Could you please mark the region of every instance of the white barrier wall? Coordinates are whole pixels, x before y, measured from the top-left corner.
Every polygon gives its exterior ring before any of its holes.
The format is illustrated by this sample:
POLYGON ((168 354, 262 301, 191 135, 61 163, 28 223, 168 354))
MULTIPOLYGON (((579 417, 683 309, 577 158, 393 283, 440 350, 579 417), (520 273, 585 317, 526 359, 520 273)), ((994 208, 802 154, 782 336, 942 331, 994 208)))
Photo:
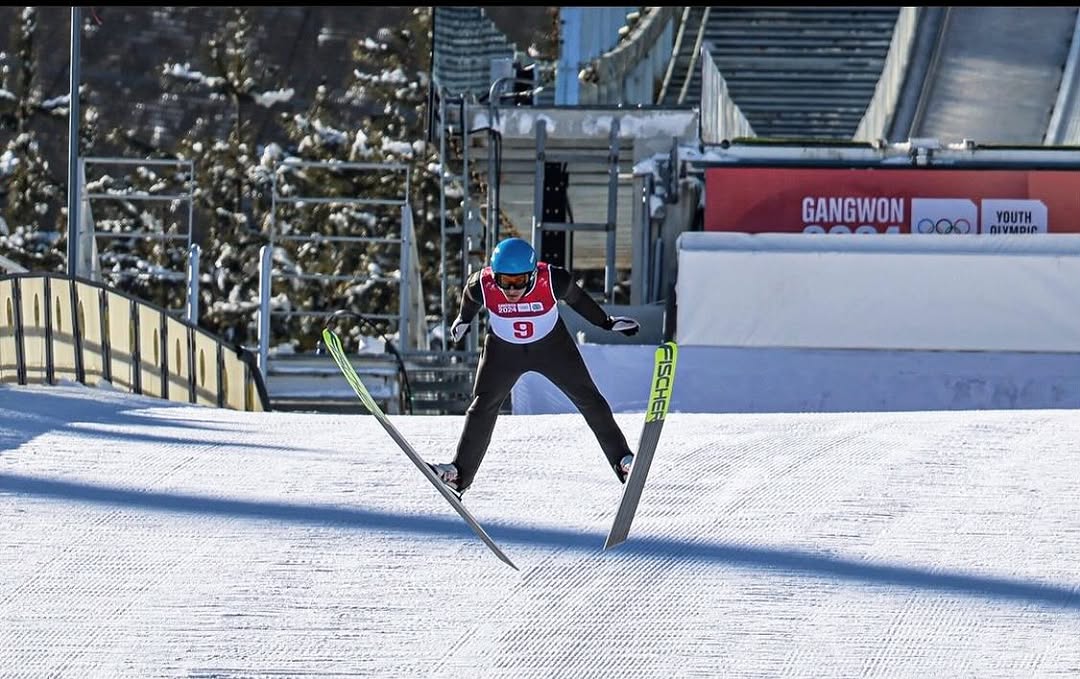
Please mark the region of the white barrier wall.
MULTIPOLYGON (((688 346, 680 347, 670 413, 732 413, 896 411, 995 409, 1080 409, 1080 354, 1049 353, 832 350, 688 346)), ((655 346, 591 345, 579 347, 595 382, 615 413, 645 413, 655 346)), ((573 405, 549 380, 535 373, 526 373, 512 389, 513 414, 577 413, 573 405)), ((624 429, 632 446, 639 429, 624 429)))
MULTIPOLYGON (((911 410, 1080 408, 1080 235, 925 237, 909 235, 841 236, 828 235, 687 233, 680 236, 676 339, 681 344, 670 412, 827 412, 911 410)), ((645 411, 654 346, 585 345, 580 349, 594 379, 616 413, 645 411)), ((570 401, 544 377, 529 373, 516 384, 511 397, 514 414, 576 413, 570 401)))
POLYGON ((1079 352, 1080 344, 1080 235, 1054 234, 1007 236, 827 235, 688 232, 678 238, 677 339, 680 345, 801 348, 1053 352, 1079 352))

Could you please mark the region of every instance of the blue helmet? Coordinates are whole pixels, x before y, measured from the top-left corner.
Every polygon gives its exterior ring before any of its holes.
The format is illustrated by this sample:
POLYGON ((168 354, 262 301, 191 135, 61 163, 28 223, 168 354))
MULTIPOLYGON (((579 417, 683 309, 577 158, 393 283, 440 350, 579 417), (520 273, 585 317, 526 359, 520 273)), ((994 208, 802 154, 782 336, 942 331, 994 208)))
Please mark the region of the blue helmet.
POLYGON ((537 264, 536 254, 532 246, 526 241, 520 238, 509 238, 499 242, 494 248, 491 259, 491 266, 494 273, 499 274, 527 274, 535 271, 537 264))
POLYGON ((537 264, 536 254, 532 246, 526 241, 520 238, 509 238, 498 243, 494 248, 491 259, 491 267, 496 285, 506 291, 526 290, 531 287, 534 281, 537 264))

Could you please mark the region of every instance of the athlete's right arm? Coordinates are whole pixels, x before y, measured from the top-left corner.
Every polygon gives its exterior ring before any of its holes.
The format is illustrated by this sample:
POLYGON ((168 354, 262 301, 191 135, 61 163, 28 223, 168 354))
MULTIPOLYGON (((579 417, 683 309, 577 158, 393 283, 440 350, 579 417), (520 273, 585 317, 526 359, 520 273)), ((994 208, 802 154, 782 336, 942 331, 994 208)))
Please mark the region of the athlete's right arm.
POLYGON ((452 322, 450 328, 450 339, 455 343, 459 343, 469 331, 471 322, 478 312, 481 306, 482 292, 480 285, 480 273, 476 272, 470 276, 463 290, 461 304, 458 315, 452 322))
POLYGON ((483 299, 480 280, 480 272, 474 272, 467 281, 463 289, 460 309, 457 318, 469 324, 480 310, 483 299))

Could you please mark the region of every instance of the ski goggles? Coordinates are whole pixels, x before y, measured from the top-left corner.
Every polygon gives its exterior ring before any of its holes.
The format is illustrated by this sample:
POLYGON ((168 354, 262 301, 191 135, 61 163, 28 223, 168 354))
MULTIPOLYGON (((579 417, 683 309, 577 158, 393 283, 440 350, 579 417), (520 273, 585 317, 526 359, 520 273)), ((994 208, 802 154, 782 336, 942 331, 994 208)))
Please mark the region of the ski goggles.
POLYGON ((494 278, 495 282, 498 287, 504 290, 523 290, 529 287, 532 277, 532 273, 510 274, 495 273, 494 278))

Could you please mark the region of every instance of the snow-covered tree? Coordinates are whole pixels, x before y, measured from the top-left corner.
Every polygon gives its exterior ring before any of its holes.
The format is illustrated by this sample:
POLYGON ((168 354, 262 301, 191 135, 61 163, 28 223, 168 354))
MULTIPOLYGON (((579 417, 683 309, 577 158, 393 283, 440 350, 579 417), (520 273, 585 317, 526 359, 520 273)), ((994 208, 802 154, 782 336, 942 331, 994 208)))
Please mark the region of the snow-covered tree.
MULTIPOLYGON (((360 41, 354 51, 356 66, 347 97, 366 113, 360 124, 368 130, 370 154, 383 160, 408 164, 411 168, 411 205, 413 210, 426 308, 432 321, 440 314, 440 195, 438 146, 425 142, 429 103, 432 7, 414 8, 409 20, 399 27, 379 29, 375 35, 360 41)), ((452 221, 461 224, 461 214, 451 214, 452 221)), ((448 258, 452 264, 455 259, 451 253, 448 258)), ((455 211, 453 204, 446 209, 455 211)))
MULTIPOLYGON (((40 44, 39 11, 34 7, 18 8, 18 20, 11 28, 9 53, 0 53, 0 253, 34 271, 62 271, 67 269, 67 166, 53 167, 47 158, 50 150, 54 159, 58 149, 66 149, 68 137, 68 118, 70 99, 67 92, 46 97, 38 74, 41 54, 49 48, 40 44)), ((92 154, 100 136, 98 109, 86 103, 91 90, 83 83, 79 88, 80 116, 78 147, 81 155, 92 154)), ((67 88, 68 80, 63 80, 53 85, 67 88)), ((90 21, 84 18, 82 29, 87 32, 90 21)))
POLYGON ((66 195, 62 182, 54 174, 42 151, 39 139, 42 130, 54 133, 65 129, 50 118, 67 112, 66 98, 44 100, 38 79, 35 40, 37 29, 37 10, 33 7, 24 7, 18 24, 12 27, 12 54, 0 54, 0 191, 0 253, 30 270, 43 271, 60 271, 66 267, 64 225, 61 221, 59 207, 66 195))
MULTIPOLYGON (((430 32, 430 8, 416 8, 406 23, 393 29, 385 27, 359 40, 353 54, 356 66, 343 92, 335 93, 326 85, 320 87, 308 110, 285 121, 296 157, 305 161, 374 163, 409 167, 409 201, 414 218, 427 309, 439 312, 439 253, 438 186, 436 148, 425 143, 425 121, 429 78, 430 32)), ((353 328, 353 336, 369 333, 392 335, 400 330, 384 317, 398 312, 400 247, 386 243, 340 243, 317 241, 285 245, 276 251, 277 267, 294 273, 325 274, 323 279, 309 281, 282 292, 293 309, 331 311, 342 308, 375 317, 365 328, 353 328)), ((399 238, 402 218, 398 207, 322 203, 297 206, 290 204, 278 207, 279 228, 291 233, 372 238, 399 238)), ((294 196, 399 199, 405 196, 405 173, 400 171, 359 171, 304 168, 286 161, 278 167, 278 191, 294 196)), ((298 348, 310 348, 318 334, 316 324, 321 318, 298 319, 294 334, 303 339, 298 348)))
MULTIPOLYGON (((286 121, 294 154, 279 158, 274 168, 280 200, 265 228, 273 231, 275 273, 284 274, 274 291, 276 303, 288 310, 303 312, 288 319, 288 327, 282 327, 301 349, 312 349, 324 319, 314 313, 345 309, 364 314, 385 314, 397 312, 397 248, 390 243, 377 240, 335 240, 331 239, 384 239, 398 236, 401 212, 397 206, 351 202, 358 200, 400 200, 405 196, 406 174, 381 164, 368 147, 369 139, 363 128, 337 129, 339 116, 329 105, 329 89, 324 85, 319 88, 308 110, 286 121), (370 168, 342 165, 353 162, 375 164, 370 168), (319 202, 340 197, 343 202, 319 202)), ((364 329, 369 334, 380 334, 388 330, 383 320, 364 329)))
POLYGON ((220 138, 209 116, 192 128, 181 142, 176 157, 195 160, 196 175, 195 199, 200 209, 204 263, 201 289, 202 323, 231 341, 252 345, 257 338, 255 310, 258 304, 258 277, 259 249, 269 241, 262 229, 269 209, 270 174, 266 169, 250 122, 253 106, 271 107, 292 97, 293 90, 282 86, 272 68, 263 60, 253 35, 249 8, 233 8, 219 31, 209 40, 203 66, 168 62, 161 67, 166 90, 197 91, 225 104, 222 114, 229 117, 228 135, 220 138))
MULTIPOLYGON (((353 55, 355 67, 345 81, 326 82, 308 97, 306 110, 281 114, 285 137, 275 138, 274 126, 252 126, 259 112, 290 101, 294 93, 255 38, 251 8, 218 9, 226 18, 212 37, 198 41, 199 52, 159 62, 162 102, 199 94, 200 114, 176 145, 163 146, 162 135, 125 120, 101 135, 93 107, 84 107, 82 153, 89 154, 100 143, 107 156, 192 160, 193 176, 182 166, 143 165, 88 169, 88 189, 120 198, 95 199, 92 210, 98 231, 132 236, 98 240, 105 276, 110 283, 175 310, 182 304, 184 291, 176 276, 183 271, 186 241, 145 237, 184 234, 189 227, 185 203, 133 200, 143 195, 190 193, 194 196, 196 240, 203 246, 201 324, 232 341, 250 346, 256 341, 259 249, 273 239, 277 272, 302 274, 294 278, 279 277, 272 297, 275 310, 333 311, 342 307, 378 317, 397 313, 400 251, 396 244, 375 242, 340 244, 290 241, 285 237, 314 234, 387 239, 399 237, 401 216, 397 206, 278 201, 275 209, 270 198, 275 184, 280 197, 401 198, 405 192, 404 173, 305 168, 294 161, 400 163, 410 167, 409 198, 413 212, 429 317, 440 313, 438 148, 425 142, 431 32, 430 8, 416 8, 404 23, 380 29, 357 41, 353 55)), ((25 226, 17 242, 25 244, 28 229, 45 236, 37 248, 53 269, 65 266, 65 171, 52 172, 38 149, 36 125, 53 124, 52 134, 66 137, 67 97, 44 98, 34 77, 34 61, 20 53, 1 55, 0 128, 2 186, 6 189, 0 231, 25 226)), ((274 316, 272 344, 299 337, 296 349, 312 349, 321 317, 274 316)), ((35 10, 27 7, 18 45, 31 55, 35 10)), ((398 328, 381 318, 365 334, 396 333, 398 328)))

